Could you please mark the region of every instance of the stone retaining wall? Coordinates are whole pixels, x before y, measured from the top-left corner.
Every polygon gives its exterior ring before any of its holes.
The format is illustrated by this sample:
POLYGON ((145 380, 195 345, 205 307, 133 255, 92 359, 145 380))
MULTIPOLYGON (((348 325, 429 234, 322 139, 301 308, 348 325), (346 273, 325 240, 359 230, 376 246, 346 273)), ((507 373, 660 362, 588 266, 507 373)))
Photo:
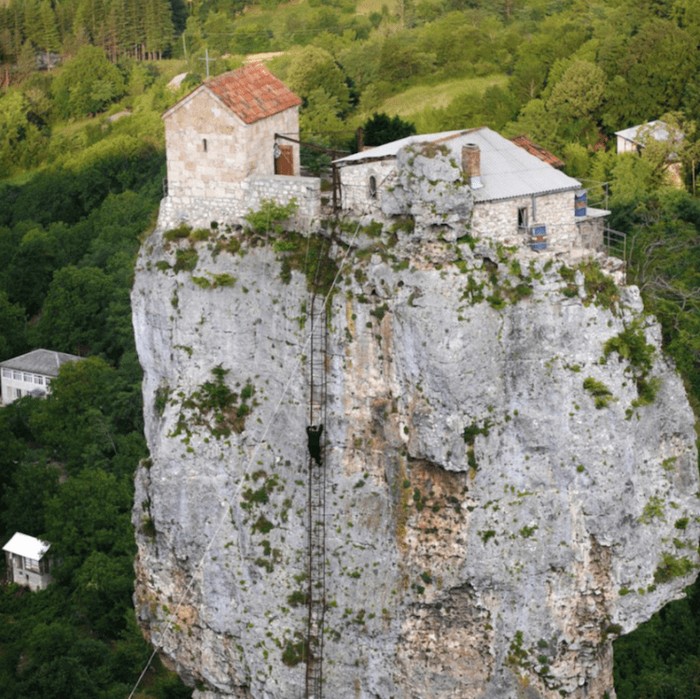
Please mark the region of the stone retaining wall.
MULTIPOLYGON (((285 205, 294 199, 299 207, 294 222, 299 229, 312 230, 318 228, 320 216, 320 180, 316 177, 260 176, 249 178, 239 183, 226 183, 226 197, 208 198, 189 196, 166 196, 161 202, 158 223, 159 228, 166 230, 176 227, 184 222, 195 228, 208 227, 215 221, 220 225, 241 225, 244 221, 244 216, 250 212, 260 209, 264 200, 272 200, 281 205, 285 205)), ((169 183, 169 191, 183 191, 179 183, 169 183)))

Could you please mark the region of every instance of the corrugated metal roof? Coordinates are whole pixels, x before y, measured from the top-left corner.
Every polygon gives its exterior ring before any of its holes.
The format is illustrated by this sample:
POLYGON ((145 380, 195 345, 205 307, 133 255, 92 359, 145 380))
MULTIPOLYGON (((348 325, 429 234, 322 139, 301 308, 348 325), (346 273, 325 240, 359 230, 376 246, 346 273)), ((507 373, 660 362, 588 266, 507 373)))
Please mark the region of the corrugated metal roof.
POLYGON ((4 551, 30 559, 40 561, 50 547, 50 544, 34 537, 17 532, 12 537, 3 548, 4 551))
POLYGON ((76 361, 82 358, 71 354, 41 349, 37 349, 25 354, 0 362, 0 367, 36 373, 55 378, 58 374, 60 366, 68 362, 76 361))
POLYGON ((652 137, 658 141, 663 141, 667 140, 669 136, 668 127, 666 123, 660 120, 655 120, 644 124, 636 125, 620 131, 615 132, 615 135, 639 145, 643 145, 639 140, 643 134, 652 137))
POLYGON ((469 142, 479 146, 481 157, 481 188, 472 190, 476 201, 489 201, 580 189, 581 183, 551 166, 487 127, 476 129, 412 136, 334 161, 343 167, 374 160, 394 159, 400 149, 413 143, 430 142, 441 142, 450 149, 452 157, 461 163, 461 147, 469 142))

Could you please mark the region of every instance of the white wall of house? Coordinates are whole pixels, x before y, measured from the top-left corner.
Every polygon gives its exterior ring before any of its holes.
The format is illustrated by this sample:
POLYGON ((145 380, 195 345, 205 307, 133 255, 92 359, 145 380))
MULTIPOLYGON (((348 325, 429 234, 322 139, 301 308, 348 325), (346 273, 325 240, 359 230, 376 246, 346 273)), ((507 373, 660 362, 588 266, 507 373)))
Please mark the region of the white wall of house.
POLYGON ((22 586, 28 587, 32 591, 42 590, 46 588, 52 580, 49 570, 48 559, 37 560, 6 552, 7 570, 10 581, 22 586))
POLYGON ((635 142, 623 137, 618 135, 616 145, 617 153, 624 153, 631 152, 638 153, 640 150, 640 146, 635 142))
POLYGON ((51 377, 40 374, 20 371, 7 368, 2 368, 0 379, 2 390, 2 402, 6 405, 11 403, 21 397, 25 396, 38 389, 48 394, 50 390, 51 377))
MULTIPOLYGON (((272 176, 275 172, 274 146, 276 133, 297 137, 298 133, 298 108, 294 107, 251 124, 246 124, 204 87, 194 92, 164 118, 166 139, 168 190, 169 195, 213 199, 231 196, 231 184, 238 183, 251 176, 272 176)), ((299 146, 286 141, 282 144, 293 146, 294 172, 299 173, 299 146)))

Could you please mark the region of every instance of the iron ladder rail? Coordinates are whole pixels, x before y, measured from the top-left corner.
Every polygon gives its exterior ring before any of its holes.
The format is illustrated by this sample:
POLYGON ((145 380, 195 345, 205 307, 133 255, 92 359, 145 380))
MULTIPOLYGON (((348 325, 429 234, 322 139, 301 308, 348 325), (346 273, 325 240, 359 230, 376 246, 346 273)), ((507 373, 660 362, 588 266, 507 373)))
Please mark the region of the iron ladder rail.
MULTIPOLYGON (((309 454, 308 461, 309 478, 308 483, 308 590, 307 594, 308 618, 306 653, 306 699, 323 699, 323 670, 324 620, 326 602, 325 559, 326 480, 325 457, 325 440, 322 434, 320 465, 309 454)), ((327 322, 325 300, 322 296, 319 300, 313 293, 310 304, 310 353, 308 365, 309 375, 309 425, 326 427, 327 370, 327 322)))

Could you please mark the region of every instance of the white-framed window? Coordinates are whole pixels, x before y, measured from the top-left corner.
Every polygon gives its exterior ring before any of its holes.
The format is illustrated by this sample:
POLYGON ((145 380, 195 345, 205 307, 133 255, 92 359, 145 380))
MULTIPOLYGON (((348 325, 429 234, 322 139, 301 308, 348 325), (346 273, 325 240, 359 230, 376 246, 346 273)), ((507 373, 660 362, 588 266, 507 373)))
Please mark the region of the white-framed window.
POLYGON ((22 373, 17 371, 13 371, 13 377, 11 377, 15 380, 22 380, 22 373))
POLYGON ((23 380, 30 383, 33 381, 33 377, 32 374, 28 373, 23 373, 23 380))
POLYGON ((11 378, 12 376, 12 371, 9 369, 3 368, 2 371, 2 376, 6 378, 11 378))
POLYGON ((16 396, 17 398, 21 398, 23 393, 22 390, 22 389, 17 388, 16 391, 16 396))
POLYGON ((44 380, 42 376, 36 375, 34 375, 34 383, 41 385, 45 384, 44 383, 44 380))

